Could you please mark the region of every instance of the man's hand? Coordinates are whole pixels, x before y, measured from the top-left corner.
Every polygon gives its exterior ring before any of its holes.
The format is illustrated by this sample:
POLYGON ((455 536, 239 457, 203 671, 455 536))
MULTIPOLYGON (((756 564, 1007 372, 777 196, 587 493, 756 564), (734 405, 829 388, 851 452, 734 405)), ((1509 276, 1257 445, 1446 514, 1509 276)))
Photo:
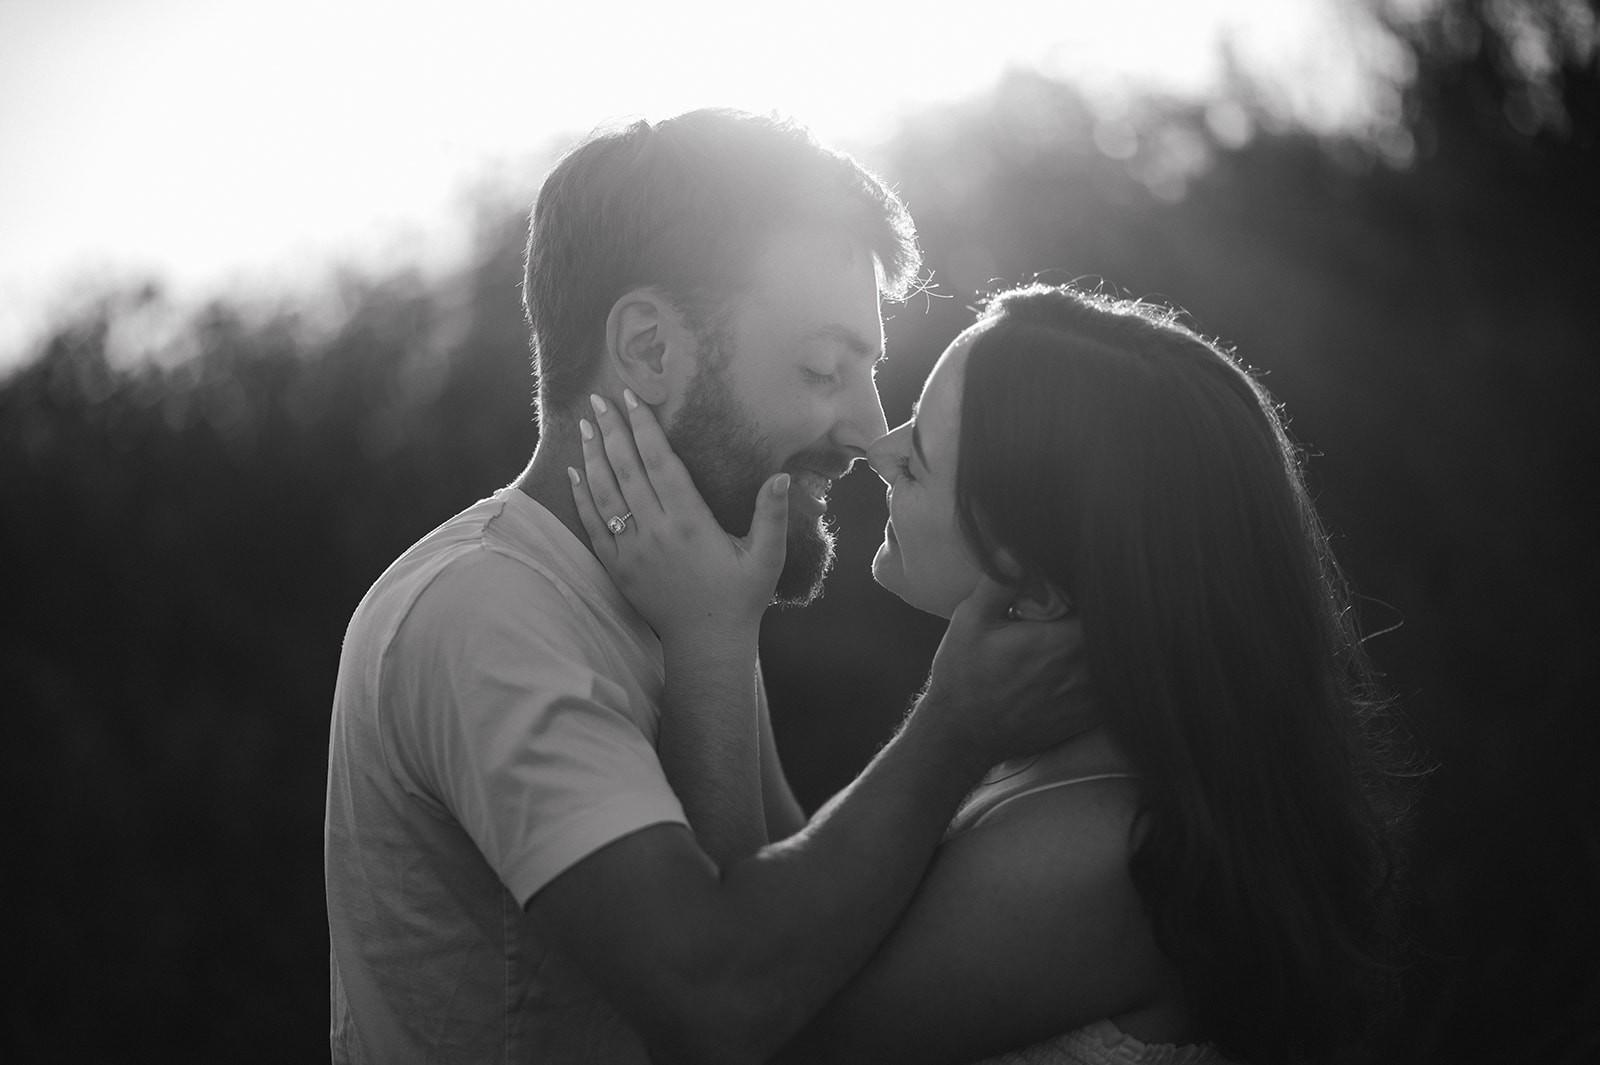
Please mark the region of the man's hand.
POLYGON ((1096 724, 1096 710, 1089 693, 1081 623, 1075 618, 1047 621, 1018 621, 1007 616, 1016 591, 984 575, 970 596, 959 605, 935 655, 928 689, 918 704, 916 715, 934 715, 991 764, 1052 747, 1096 724))

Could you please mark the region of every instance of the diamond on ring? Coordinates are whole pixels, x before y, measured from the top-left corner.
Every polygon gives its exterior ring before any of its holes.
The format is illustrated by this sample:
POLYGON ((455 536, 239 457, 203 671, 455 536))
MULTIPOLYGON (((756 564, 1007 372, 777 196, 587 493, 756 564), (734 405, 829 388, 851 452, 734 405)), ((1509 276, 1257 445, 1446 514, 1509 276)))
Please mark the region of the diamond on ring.
POLYGON ((620 516, 613 516, 606 520, 606 524, 607 528, 614 536, 621 535, 625 529, 628 521, 632 516, 630 512, 620 516))

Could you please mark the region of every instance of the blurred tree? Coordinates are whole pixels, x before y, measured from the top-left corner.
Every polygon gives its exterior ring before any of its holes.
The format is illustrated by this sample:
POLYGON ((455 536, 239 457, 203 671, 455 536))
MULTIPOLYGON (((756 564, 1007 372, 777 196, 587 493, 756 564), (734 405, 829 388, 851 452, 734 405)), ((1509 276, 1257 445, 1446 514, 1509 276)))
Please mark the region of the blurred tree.
POLYGON ((335 335, 313 341, 291 311, 253 322, 222 304, 200 311, 180 334, 192 358, 114 367, 106 347, 120 317, 147 312, 160 293, 106 302, 61 329, 0 394, 0 479, 7 487, 0 543, 15 565, 0 626, 0 650, 13 711, 4 775, 29 813, 5 897, 26 919, 11 949, 41 962, 8 1008, 7 1037, 26 1060, 103 1056, 127 1045, 187 1048, 198 1057, 281 1059, 325 1055, 325 940, 318 851, 328 706, 344 619, 373 576, 431 523, 482 494, 486 476, 509 480, 531 443, 521 351, 494 347, 493 300, 457 302, 403 274, 378 283, 348 277, 342 294, 349 316, 335 335))

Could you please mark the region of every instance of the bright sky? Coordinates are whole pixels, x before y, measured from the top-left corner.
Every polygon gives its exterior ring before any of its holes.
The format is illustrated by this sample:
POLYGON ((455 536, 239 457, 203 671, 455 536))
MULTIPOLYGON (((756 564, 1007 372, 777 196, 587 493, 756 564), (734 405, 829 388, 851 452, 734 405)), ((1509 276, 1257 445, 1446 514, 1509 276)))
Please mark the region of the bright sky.
POLYGON ((12 362, 49 312, 100 281, 153 273, 190 296, 238 283, 273 289, 314 283, 322 263, 404 253, 447 257, 463 188, 473 181, 509 180, 518 199, 532 199, 547 150, 605 121, 630 117, 657 118, 709 103, 790 114, 835 144, 863 145, 890 129, 899 113, 982 91, 1009 65, 1036 65, 1104 97, 1142 86, 1183 95, 1208 93, 1222 77, 1221 42, 1281 91, 1284 111, 1322 128, 1371 120, 1370 74, 1394 61, 1348 22, 1341 0, 1015 0, 997 5, 810 0, 776 15, 752 0, 678 0, 671 4, 529 0, 0 0, 0 369, 12 362))

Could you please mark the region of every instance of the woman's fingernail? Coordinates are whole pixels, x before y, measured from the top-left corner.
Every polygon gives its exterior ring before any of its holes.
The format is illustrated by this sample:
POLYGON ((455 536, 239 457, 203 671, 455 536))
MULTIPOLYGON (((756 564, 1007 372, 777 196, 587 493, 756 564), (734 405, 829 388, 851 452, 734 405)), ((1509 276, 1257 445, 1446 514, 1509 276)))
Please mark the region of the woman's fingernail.
POLYGON ((567 471, 572 486, 577 487, 580 483, 580 477, 575 468, 568 466, 567 471))
POLYGON ((623 396, 625 403, 629 409, 635 409, 638 405, 637 397, 632 393, 630 389, 623 389, 623 396))
POLYGON ((603 399, 598 394, 591 394, 590 398, 591 403, 596 413, 601 414, 606 413, 607 407, 603 399))
POLYGON ((593 427, 587 419, 580 419, 579 425, 581 437, 585 441, 591 441, 594 436, 594 432, 593 427))
POLYGON ((773 483, 773 494, 777 496, 781 496, 788 491, 790 483, 790 475, 786 473, 782 473, 776 477, 773 483))

